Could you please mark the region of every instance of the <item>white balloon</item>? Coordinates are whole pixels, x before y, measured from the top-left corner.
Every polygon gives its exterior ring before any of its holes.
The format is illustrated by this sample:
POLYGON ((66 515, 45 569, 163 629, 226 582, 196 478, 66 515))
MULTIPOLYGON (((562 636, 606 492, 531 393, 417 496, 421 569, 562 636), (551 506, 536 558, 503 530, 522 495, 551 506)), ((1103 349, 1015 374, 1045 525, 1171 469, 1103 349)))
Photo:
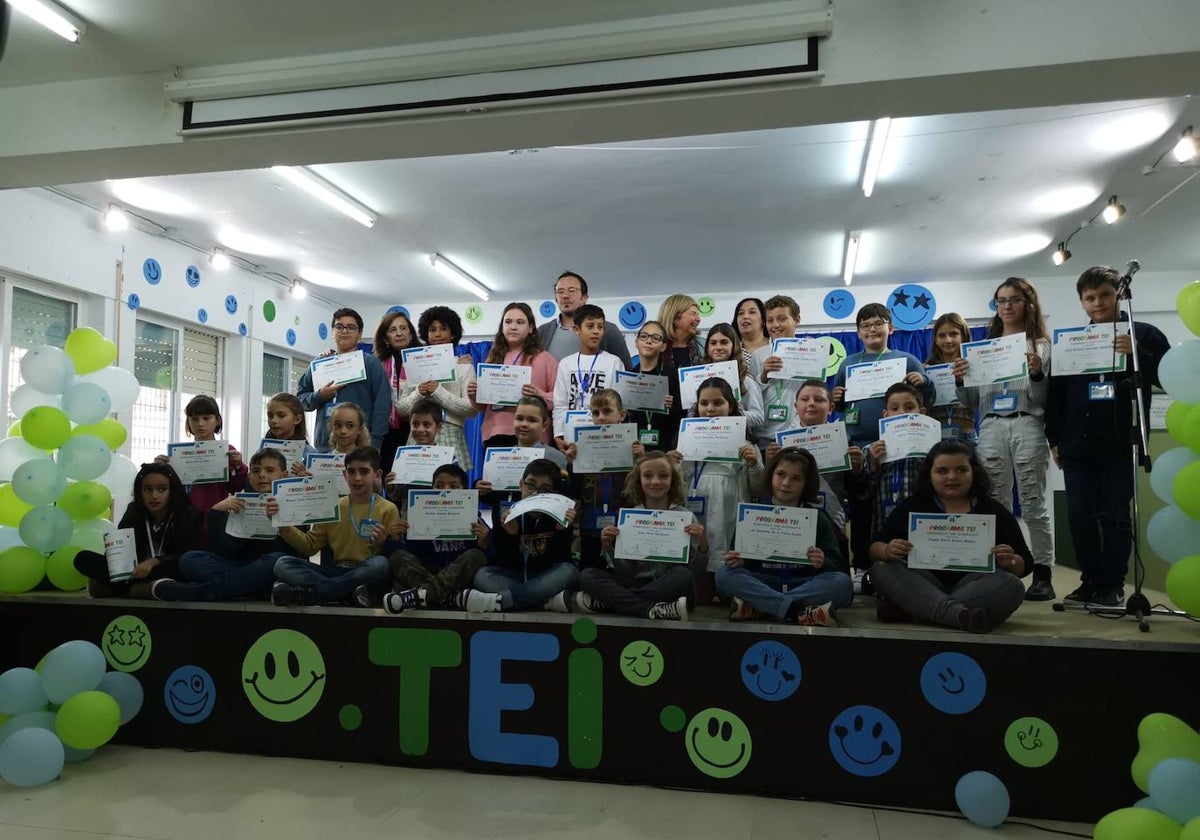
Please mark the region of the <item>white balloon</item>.
POLYGON ((1200 460, 1200 456, 1186 447, 1176 447, 1160 455, 1153 463, 1153 469, 1150 475, 1150 482, 1152 489, 1157 496, 1169 505, 1176 504, 1173 488, 1174 479, 1184 467, 1193 462, 1200 460))
POLYGON ((75 375, 74 363, 64 351, 56 347, 47 345, 32 348, 25 353, 20 362, 20 368, 23 380, 41 392, 49 394, 61 394, 72 381, 75 375))
POLYGON ((91 481, 102 475, 111 465, 112 453, 104 442, 96 436, 86 434, 69 438, 59 449, 57 462, 67 477, 80 481, 91 481))
POLYGON ((81 381, 73 384, 64 392, 61 403, 62 409, 74 423, 81 425, 95 423, 107 416, 112 410, 111 399, 107 391, 98 383, 81 381))
POLYGON ((18 418, 34 407, 45 406, 60 408, 60 399, 57 395, 47 394, 40 391, 27 384, 23 384, 14 390, 11 397, 11 411, 18 418))
POLYGON ((11 481, 17 468, 27 461, 35 459, 49 459, 50 457, 48 453, 33 446, 20 437, 11 437, 0 441, 0 481, 11 481))
POLYGON ((96 372, 84 375, 78 378, 79 382, 92 382, 101 386, 108 393, 111 400, 111 412, 122 412, 130 409, 137 400, 140 386, 134 374, 122 368, 114 367, 108 367, 96 372))
POLYGON ((0 526, 0 552, 15 546, 23 545, 18 529, 6 526, 0 526))
POLYGON ((1158 369, 1159 379, 1165 391, 1177 400, 1187 403, 1200 403, 1200 376, 1196 375, 1200 367, 1200 339, 1193 339, 1172 347, 1160 361, 1158 369))
POLYGON ((126 496, 132 492, 133 483, 139 469, 128 457, 122 454, 114 453, 109 467, 96 481, 108 488, 114 497, 126 496))

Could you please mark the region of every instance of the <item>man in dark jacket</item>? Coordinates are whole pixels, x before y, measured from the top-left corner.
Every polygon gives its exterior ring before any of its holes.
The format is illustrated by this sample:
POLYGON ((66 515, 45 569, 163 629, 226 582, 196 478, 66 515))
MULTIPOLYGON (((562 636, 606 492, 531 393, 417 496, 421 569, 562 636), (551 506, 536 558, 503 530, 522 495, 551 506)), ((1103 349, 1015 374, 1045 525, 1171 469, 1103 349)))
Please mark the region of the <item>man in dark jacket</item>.
MULTIPOLYGON (((559 311, 558 318, 548 321, 536 330, 541 346, 559 360, 579 351, 578 335, 574 330, 573 316, 576 310, 588 301, 588 284, 582 277, 572 271, 565 271, 557 278, 554 288, 555 297, 559 311)), ((600 349, 619 357, 625 370, 630 368, 630 357, 626 341, 618 326, 607 321, 600 349)))

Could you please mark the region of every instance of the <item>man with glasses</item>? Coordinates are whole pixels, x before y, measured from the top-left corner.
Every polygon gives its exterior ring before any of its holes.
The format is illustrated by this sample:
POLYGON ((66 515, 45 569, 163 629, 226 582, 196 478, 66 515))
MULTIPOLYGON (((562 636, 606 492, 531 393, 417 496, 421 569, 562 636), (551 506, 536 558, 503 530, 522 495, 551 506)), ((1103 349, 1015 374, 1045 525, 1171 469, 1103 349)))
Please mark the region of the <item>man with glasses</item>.
POLYGON ((311 368, 302 375, 297 386, 297 396, 306 411, 316 411, 313 445, 320 451, 329 451, 331 447, 327 420, 339 403, 354 403, 362 409, 373 446, 379 448, 387 431, 391 407, 391 390, 387 375, 381 363, 374 354, 358 349, 363 327, 362 317, 355 310, 341 307, 333 313, 331 324, 337 354, 360 353, 364 359, 365 379, 338 385, 329 384, 315 391, 311 368))
MULTIPOLYGON (((574 330, 573 313, 588 300, 588 284, 579 274, 568 270, 559 275, 553 288, 559 313, 557 320, 545 322, 537 331, 541 346, 560 361, 571 354, 579 352, 578 334, 574 330)), ((616 324, 606 321, 604 336, 601 343, 601 349, 618 357, 626 370, 630 367, 630 357, 625 338, 616 324)))

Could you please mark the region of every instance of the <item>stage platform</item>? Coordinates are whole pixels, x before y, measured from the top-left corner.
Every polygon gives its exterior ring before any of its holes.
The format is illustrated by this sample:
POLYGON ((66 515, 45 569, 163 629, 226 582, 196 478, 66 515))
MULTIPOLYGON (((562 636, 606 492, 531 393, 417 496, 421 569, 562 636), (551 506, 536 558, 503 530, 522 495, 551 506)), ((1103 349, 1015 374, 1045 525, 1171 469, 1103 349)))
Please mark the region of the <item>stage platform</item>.
POLYGON ((730 623, 718 607, 701 608, 687 624, 539 613, 474 615, 416 610, 395 618, 377 611, 335 608, 279 609, 263 604, 178 605, 44 593, 0 598, 0 668, 33 664, 60 642, 81 637, 101 644, 112 666, 136 674, 147 692, 143 712, 117 736, 122 743, 566 778, 955 811, 954 783, 969 770, 990 770, 1007 784, 1014 816, 1090 822, 1141 797, 1128 775, 1141 717, 1160 710, 1200 725, 1191 674, 1200 667, 1200 627, 1189 621, 1155 618, 1150 633, 1139 633, 1134 622, 1052 612, 1050 604, 1029 604, 990 636, 877 623, 869 598, 842 612, 840 629, 803 628, 760 622, 730 623))

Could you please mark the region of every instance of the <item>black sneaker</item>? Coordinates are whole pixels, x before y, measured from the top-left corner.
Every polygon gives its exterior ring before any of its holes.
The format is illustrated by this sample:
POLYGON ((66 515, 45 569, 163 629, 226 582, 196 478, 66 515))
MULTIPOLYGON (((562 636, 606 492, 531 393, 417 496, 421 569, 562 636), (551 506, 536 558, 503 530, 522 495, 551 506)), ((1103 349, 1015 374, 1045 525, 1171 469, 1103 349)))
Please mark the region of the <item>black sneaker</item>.
POLYGON ((661 620, 687 621, 689 617, 686 597, 680 597, 674 601, 656 603, 648 610, 648 618, 652 619, 661 620))
POLYGON ((386 613, 397 615, 407 609, 420 608, 422 604, 417 589, 410 589, 399 592, 392 591, 385 594, 383 598, 383 607, 386 613))
POLYGON ((1118 587, 1097 587, 1092 593, 1088 601, 1089 604, 1107 607, 1121 607, 1124 603, 1124 593, 1122 588, 1118 587))
POLYGON ((369 609, 374 608, 379 605, 375 591, 369 585, 358 585, 353 592, 353 600, 356 605, 362 608, 369 609))
POLYGON ((289 606, 292 602, 293 590, 292 586, 282 581, 276 581, 273 585, 270 598, 271 602, 274 606, 281 607, 289 606))
POLYGON ((191 596, 192 585, 169 578, 163 578, 151 582, 150 593, 151 597, 155 600, 171 602, 180 602, 192 600, 191 596))
POLYGON ((1025 601, 1052 601, 1056 596, 1051 581, 1035 579, 1030 585, 1027 590, 1024 597, 1025 601))
POLYGON ((1095 591, 1093 585, 1089 583, 1084 583, 1075 590, 1064 597, 1063 601, 1071 603, 1082 604, 1091 602, 1095 591))

